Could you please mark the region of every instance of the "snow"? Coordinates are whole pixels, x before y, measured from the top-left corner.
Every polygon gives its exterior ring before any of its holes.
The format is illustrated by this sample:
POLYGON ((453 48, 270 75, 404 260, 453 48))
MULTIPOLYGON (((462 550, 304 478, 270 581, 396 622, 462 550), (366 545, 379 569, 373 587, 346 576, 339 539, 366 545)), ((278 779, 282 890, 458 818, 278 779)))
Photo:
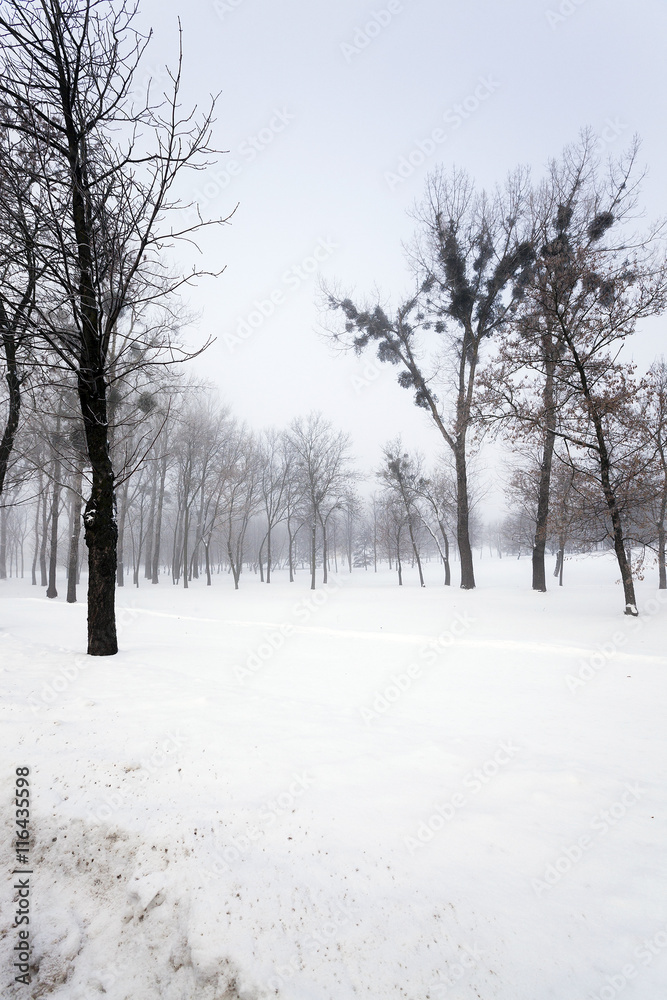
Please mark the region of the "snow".
MULTIPOLYGON (((311 594, 305 570, 291 586, 280 572, 269 587, 246 575, 236 593, 227 575, 180 590, 169 583, 118 590, 120 654, 110 659, 84 656, 86 606, 48 600, 25 580, 0 582, 2 826, 5 845, 12 843, 12 779, 17 766, 29 765, 35 838, 32 883, 33 986, 10 985, 14 943, 12 877, 6 877, 0 923, 0 960, 7 997, 126 1000, 254 1000, 277 996, 293 1000, 537 1000, 664 1000, 667 987, 666 799, 664 710, 667 603, 650 578, 638 585, 639 619, 626 617, 613 560, 606 556, 567 561, 565 586, 539 595, 528 590, 529 560, 480 560, 477 591, 442 587, 439 567, 429 566, 425 590, 408 568, 403 589, 389 571, 340 573, 332 584, 311 594)), ((14 853, 7 848, 5 870, 11 873, 14 853)))

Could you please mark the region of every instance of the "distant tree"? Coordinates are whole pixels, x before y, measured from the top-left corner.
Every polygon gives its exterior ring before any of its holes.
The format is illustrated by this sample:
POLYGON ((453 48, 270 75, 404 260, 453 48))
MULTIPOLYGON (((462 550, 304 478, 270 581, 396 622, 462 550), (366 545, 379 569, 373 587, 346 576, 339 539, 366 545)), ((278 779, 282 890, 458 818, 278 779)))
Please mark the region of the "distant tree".
POLYGON ((274 528, 285 518, 288 501, 289 482, 293 472, 292 463, 293 456, 290 449, 285 446, 285 436, 274 429, 263 431, 258 444, 258 456, 260 465, 259 486, 260 496, 265 518, 266 529, 259 553, 260 578, 263 582, 262 552, 265 541, 267 546, 266 583, 271 583, 272 551, 272 539, 274 528))
POLYGON ((289 438, 294 455, 295 471, 300 483, 300 493, 307 516, 310 532, 311 589, 316 587, 317 540, 319 527, 322 541, 323 582, 327 583, 328 524, 335 511, 341 510, 355 477, 349 454, 350 441, 348 435, 334 430, 332 426, 321 414, 311 413, 308 417, 294 420, 289 431, 289 438))
POLYGON ((220 519, 223 531, 225 549, 233 577, 235 589, 238 589, 244 558, 244 547, 247 532, 251 519, 261 508, 260 481, 260 460, 255 438, 243 425, 233 423, 227 430, 224 440, 224 447, 221 458, 220 495, 220 519))
POLYGON ((376 474, 387 491, 405 511, 405 521, 413 553, 418 569, 420 586, 424 588, 425 584, 417 538, 418 530, 421 523, 418 507, 420 492, 427 485, 422 470, 420 460, 403 451, 402 443, 400 437, 385 446, 383 452, 383 464, 376 474))
POLYGON ((416 492, 419 499, 419 510, 420 516, 436 547, 443 563, 445 587, 451 585, 449 526, 456 523, 456 484, 446 468, 440 468, 430 474, 417 485, 416 492))

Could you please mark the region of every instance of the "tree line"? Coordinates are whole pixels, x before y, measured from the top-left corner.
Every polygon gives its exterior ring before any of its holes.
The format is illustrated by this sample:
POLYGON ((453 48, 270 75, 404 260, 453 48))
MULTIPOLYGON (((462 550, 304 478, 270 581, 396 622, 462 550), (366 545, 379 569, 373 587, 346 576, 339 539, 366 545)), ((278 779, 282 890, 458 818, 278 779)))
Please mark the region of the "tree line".
MULTIPOLYGON (((362 475, 353 459, 351 439, 318 412, 294 420, 287 428, 253 431, 232 415, 211 388, 165 380, 161 388, 147 391, 140 379, 121 396, 111 392, 110 457, 115 470, 118 532, 116 586, 167 583, 185 588, 200 577, 211 587, 215 575, 224 574, 236 590, 247 572, 269 585, 277 568, 286 571, 290 583, 302 572, 313 590, 333 572, 376 571, 388 565, 402 587, 407 566, 421 586, 426 586, 425 563, 438 563, 443 585, 451 586, 453 562, 460 559, 456 536, 457 515, 456 468, 445 456, 429 467, 420 453, 406 450, 400 437, 386 443, 372 475, 362 475)), ((75 602, 83 555, 81 520, 88 473, 85 440, 73 386, 61 386, 26 396, 23 420, 8 472, 4 503, 0 509, 0 578, 31 575, 32 585, 45 587, 48 598, 58 598, 57 568, 66 568, 66 601, 75 602)), ((556 556, 555 574, 563 584, 565 553, 603 551, 611 544, 604 506, 589 478, 560 460, 553 471, 550 490, 550 513, 545 546, 556 556)), ((507 466, 506 493, 510 513, 503 520, 484 525, 477 508, 484 491, 480 476, 471 476, 470 547, 498 558, 527 555, 533 548, 539 495, 539 463, 507 466)), ((641 569, 647 549, 655 548, 656 518, 655 494, 650 489, 645 497, 628 496, 625 511, 629 528, 626 541, 639 547, 635 569, 641 569)), ((665 587, 664 558, 659 567, 659 586, 665 587)))

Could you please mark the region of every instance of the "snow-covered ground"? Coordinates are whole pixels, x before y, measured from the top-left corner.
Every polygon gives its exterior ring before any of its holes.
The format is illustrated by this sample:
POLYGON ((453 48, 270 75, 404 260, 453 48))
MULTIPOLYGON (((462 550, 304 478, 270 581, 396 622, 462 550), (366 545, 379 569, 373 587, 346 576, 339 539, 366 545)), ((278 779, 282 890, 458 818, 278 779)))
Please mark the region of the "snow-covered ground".
POLYGON ((277 996, 292 1000, 613 1000, 663 1000, 667 994, 666 733, 667 604, 657 599, 656 574, 638 585, 641 618, 625 618, 614 562, 607 556, 567 561, 565 587, 539 596, 528 589, 529 561, 481 559, 476 592, 445 589, 435 565, 423 590, 410 570, 400 590, 392 572, 340 574, 327 589, 310 594, 306 571, 290 586, 281 573, 269 587, 246 575, 235 594, 227 576, 183 590, 168 583, 118 591, 121 652, 114 658, 83 657, 86 606, 48 600, 25 580, 0 583, 2 830, 6 875, 1 904, 0 967, 6 997, 124 1000, 248 1000, 277 996), (35 844, 31 879, 32 985, 13 984, 13 776, 18 766, 30 766, 35 844))

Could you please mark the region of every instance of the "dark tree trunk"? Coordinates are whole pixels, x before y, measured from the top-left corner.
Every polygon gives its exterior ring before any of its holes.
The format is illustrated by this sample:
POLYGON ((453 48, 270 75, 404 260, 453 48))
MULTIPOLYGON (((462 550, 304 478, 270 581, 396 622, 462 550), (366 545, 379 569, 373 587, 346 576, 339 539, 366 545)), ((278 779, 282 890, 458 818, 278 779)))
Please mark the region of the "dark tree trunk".
POLYGON ((260 577, 260 582, 264 583, 263 557, 263 549, 265 541, 267 536, 265 535, 260 545, 258 556, 258 561, 260 577))
POLYGON ((4 506, 0 506, 0 579, 6 579, 7 575, 7 510, 4 506))
MULTIPOLYGON (((2 338, 6 369, 5 379, 8 387, 8 410, 7 421, 0 444, 0 496, 2 496, 9 462, 19 422, 21 399, 21 384, 17 369, 16 358, 16 346, 14 337, 5 327, 2 338)), ((1 313, 4 328, 5 325, 4 308, 1 313)))
POLYGON ((659 589, 663 590, 667 589, 666 554, 665 555, 666 543, 666 535, 664 526, 660 525, 658 529, 658 547, 657 551, 658 557, 659 579, 659 589))
POLYGON ((564 560, 565 544, 563 540, 561 539, 558 551, 553 575, 559 579, 559 586, 563 585, 564 560))
POLYGON ((460 588, 465 589, 475 589, 475 583, 472 548, 470 543, 469 526, 469 503, 465 447, 465 443, 459 442, 455 452, 456 477, 457 485, 457 541, 461 566, 461 579, 460 588))
POLYGON ((603 491, 611 519, 612 525, 614 547, 620 571, 624 594, 626 615, 637 616, 636 600, 630 560, 626 554, 623 524, 615 493, 611 483, 611 463, 605 441, 601 419, 596 412, 593 419, 597 437, 599 450, 600 469, 603 491))
POLYGON ((555 365, 553 361, 548 361, 543 397, 545 409, 546 426, 540 472, 536 518, 536 527, 532 558, 532 590, 546 592, 545 550, 547 538, 551 476, 555 439, 556 417, 554 403, 554 389, 553 384, 555 365))
POLYGON ((82 486, 82 472, 78 472, 73 489, 70 507, 70 538, 68 560, 67 589, 67 603, 76 603, 77 597, 76 589, 77 585, 80 538, 81 528, 81 514, 82 500, 81 496, 82 486))
POLYGON ((101 372, 86 374, 87 364, 84 356, 78 378, 78 387, 92 476, 91 492, 85 507, 84 518, 85 541, 88 549, 88 654, 98 656, 114 655, 118 650, 115 617, 115 589, 118 531, 117 527, 113 469, 109 451, 106 399, 106 385, 101 372))
POLYGON ((7 508, 0 506, 0 580, 7 580, 7 508))
MULTIPOLYGON (((667 514, 667 480, 663 486, 663 490, 658 519, 658 544, 657 548, 659 575, 659 590, 667 589, 667 580, 665 551, 666 545, 665 518, 667 514)), ((667 473, 667 469, 662 471, 667 473)))
POLYGON ((397 537, 396 546, 396 561, 398 576, 398 585, 401 586, 403 585, 402 574, 402 565, 400 555, 400 532, 397 537))

